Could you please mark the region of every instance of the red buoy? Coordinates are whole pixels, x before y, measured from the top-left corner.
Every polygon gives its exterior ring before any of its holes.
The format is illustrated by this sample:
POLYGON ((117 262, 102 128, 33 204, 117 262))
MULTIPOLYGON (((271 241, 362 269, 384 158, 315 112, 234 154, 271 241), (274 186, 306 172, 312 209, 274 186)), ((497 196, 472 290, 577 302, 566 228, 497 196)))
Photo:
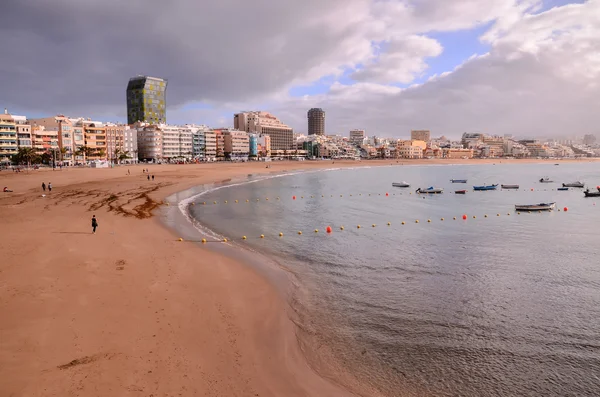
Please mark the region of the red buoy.
POLYGON ((296 196, 295 195, 292 197, 294 201, 295 199, 296 201, 296 196))
POLYGON ((466 220, 467 219, 467 215, 465 213, 462 217, 463 220, 466 220))
POLYGON ((568 211, 568 207, 564 207, 563 210, 563 211, 567 212, 568 211))
POLYGON ((331 233, 332 232, 332 228, 329 226, 327 226, 326 231, 327 233, 331 233))
POLYGON ((385 192, 387 193, 384 195, 389 196, 389 193, 385 192))

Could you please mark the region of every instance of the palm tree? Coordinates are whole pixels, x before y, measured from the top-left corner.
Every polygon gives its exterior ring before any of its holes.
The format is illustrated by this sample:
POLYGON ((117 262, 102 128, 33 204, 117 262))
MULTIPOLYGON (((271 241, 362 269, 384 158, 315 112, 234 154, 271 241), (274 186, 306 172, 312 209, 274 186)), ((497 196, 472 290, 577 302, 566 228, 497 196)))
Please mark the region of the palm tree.
POLYGON ((129 155, 129 151, 121 151, 118 157, 119 162, 125 160, 132 158, 129 155))
POLYGON ((117 164, 120 159, 120 155, 121 156, 123 152, 120 147, 119 149, 118 146, 114 151, 113 163, 117 164))
POLYGON ((64 157, 66 153, 67 155, 68 150, 66 149, 68 148, 62 147, 60 149, 60 157, 61 161, 64 161, 64 157))
POLYGON ((17 154, 15 154, 14 158, 15 162, 19 163, 25 161, 27 162, 28 169, 31 165, 31 162, 34 160, 37 155, 36 151, 34 148, 30 147, 21 147, 20 149, 19 147, 17 154))

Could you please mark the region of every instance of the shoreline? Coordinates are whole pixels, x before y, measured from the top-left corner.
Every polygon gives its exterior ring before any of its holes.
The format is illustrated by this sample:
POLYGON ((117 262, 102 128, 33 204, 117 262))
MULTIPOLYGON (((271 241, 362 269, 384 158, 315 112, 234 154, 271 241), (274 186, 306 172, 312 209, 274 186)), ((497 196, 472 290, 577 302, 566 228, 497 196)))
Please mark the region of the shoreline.
MULTIPOLYGON (((162 202, 170 196, 201 185, 227 182, 247 174, 266 175, 295 170, 313 170, 400 165, 386 160, 366 161, 273 162, 268 170, 264 164, 139 165, 102 169, 39 170, 22 173, 0 172, 1 183, 16 192, 0 196, 1 229, 10 231, 0 244, 4 260, 0 267, 0 315, 4 320, 0 326, 0 394, 36 396, 75 394, 80 395, 108 395, 126 391, 133 395, 180 393, 184 395, 311 395, 346 396, 350 394, 338 384, 361 389, 341 367, 338 379, 320 376, 317 369, 311 367, 300 344, 285 302, 266 277, 245 264, 195 244, 180 244, 174 232, 157 220, 162 202), (92 212, 99 217, 99 233, 91 237, 89 222, 92 212), (50 178, 55 190, 41 198, 40 182, 50 178), (147 181, 142 168, 157 176, 156 182, 147 181)), ((404 161, 402 165, 436 165, 494 163, 498 161, 471 160, 444 162, 434 160, 404 161)), ((583 161, 537 160, 503 160, 503 163, 579 163, 583 161)), ((373 390, 361 390, 362 395, 379 395, 373 390)))
MULTIPOLYGON (((185 395, 317 395, 346 396, 351 394, 332 379, 321 378, 305 359, 284 301, 264 277, 249 267, 194 244, 181 244, 170 230, 152 217, 166 197, 194 186, 222 181, 249 173, 263 174, 295 169, 318 169, 332 166, 329 162, 303 164, 284 162, 265 169, 264 164, 250 165, 146 166, 157 177, 155 183, 146 181, 141 166, 94 170, 89 169, 61 171, 0 174, 0 180, 16 192, 2 197, 0 212, 4 230, 11 230, 10 239, 4 239, 1 247, 6 259, 0 269, 3 279, 0 283, 0 314, 5 320, 0 326, 0 381, 2 394, 36 396, 56 394, 108 395, 127 390, 142 395, 179 392, 185 395), (50 175, 54 190, 41 198, 41 177, 47 182, 50 175), (92 237, 89 222, 92 212, 99 218, 99 232, 92 237), (132 176, 124 176, 128 169, 132 170, 132 176)), ((350 162, 337 164, 343 167, 361 165, 350 162)))

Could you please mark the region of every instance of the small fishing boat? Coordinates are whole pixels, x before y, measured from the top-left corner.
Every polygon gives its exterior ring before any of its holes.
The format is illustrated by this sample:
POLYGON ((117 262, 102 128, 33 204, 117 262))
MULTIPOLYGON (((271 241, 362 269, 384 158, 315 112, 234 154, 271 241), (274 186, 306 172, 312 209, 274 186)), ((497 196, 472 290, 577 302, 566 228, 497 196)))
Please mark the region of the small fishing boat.
POLYGON ((555 204, 554 202, 552 203, 542 203, 530 205, 515 205, 515 210, 518 211, 549 211, 554 209, 555 208, 555 204))
POLYGON ((467 183, 467 179, 450 179, 451 183, 467 183))
POLYGON ((457 190, 456 189, 455 194, 466 194, 467 190, 457 190))
POLYGON ((586 189, 584 192, 584 196, 587 197, 600 197, 600 187, 597 187, 597 191, 591 191, 590 193, 589 189, 586 189))
POLYGON ((544 178, 540 178, 539 182, 542 183, 552 183, 554 182, 547 177, 542 177, 544 178))
POLYGON ((473 186, 473 189, 476 191, 483 191, 492 190, 496 190, 498 184, 495 184, 491 185, 487 185, 477 186, 473 186))
POLYGON ((439 194, 443 192, 443 189, 439 188, 430 187, 426 189, 423 189, 419 188, 414 192, 421 194, 439 194))
POLYGON ((502 184, 501 187, 503 189, 519 189, 519 185, 513 184, 502 184))
POLYGON ((584 187, 584 183, 580 181, 576 181, 576 182, 567 183, 563 183, 562 186, 565 187, 583 188, 584 187))
POLYGON ((570 189, 567 187, 560 187, 556 189, 559 191, 567 191, 570 189))
POLYGON ((410 187, 410 186, 411 185, 404 181, 397 183, 396 182, 392 183, 392 186, 395 187, 405 188, 410 187))

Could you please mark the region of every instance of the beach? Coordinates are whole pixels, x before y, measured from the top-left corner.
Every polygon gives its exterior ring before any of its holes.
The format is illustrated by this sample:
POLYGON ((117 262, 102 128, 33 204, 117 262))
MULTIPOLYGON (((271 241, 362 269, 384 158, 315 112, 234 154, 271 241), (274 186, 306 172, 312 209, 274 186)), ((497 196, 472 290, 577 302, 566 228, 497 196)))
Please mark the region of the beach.
POLYGON ((511 163, 567 163, 563 160, 493 160, 347 161, 270 162, 271 168, 265 168, 265 163, 125 166, 108 169, 83 169, 43 170, 16 173, 0 171, 0 184, 15 191, 0 196, 0 224, 2 231, 0 277, 0 396, 98 396, 103 395, 152 396, 321 396, 378 395, 377 391, 359 383, 343 368, 324 378, 309 364, 298 341, 287 303, 275 287, 251 267, 192 242, 180 242, 177 235, 154 217, 167 196, 194 186, 225 181, 250 174, 276 174, 291 170, 384 165, 511 163), (97 233, 92 235, 91 216, 96 215, 99 225, 97 233), (52 182, 52 192, 42 192, 41 183, 52 182), (148 181, 143 169, 147 167, 155 179, 148 181))

